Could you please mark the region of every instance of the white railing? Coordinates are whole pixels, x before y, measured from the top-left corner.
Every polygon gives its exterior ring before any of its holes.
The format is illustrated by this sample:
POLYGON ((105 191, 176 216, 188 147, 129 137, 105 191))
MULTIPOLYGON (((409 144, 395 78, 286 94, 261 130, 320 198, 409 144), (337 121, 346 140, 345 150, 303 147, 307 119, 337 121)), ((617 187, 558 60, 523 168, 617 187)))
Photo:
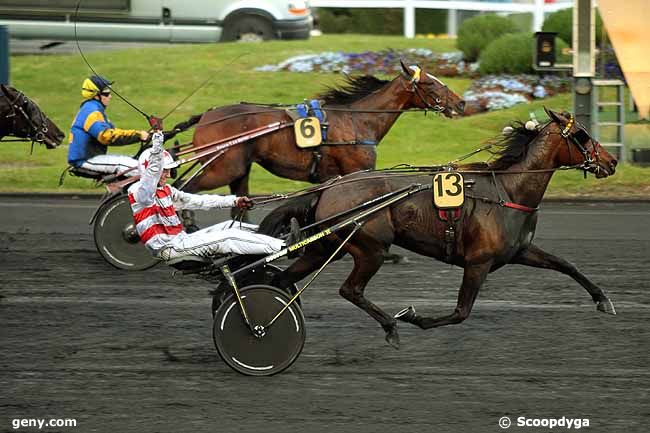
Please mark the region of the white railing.
POLYGON ((542 0, 532 0, 528 3, 510 3, 482 1, 430 0, 310 0, 311 7, 364 8, 398 8, 404 10, 404 36, 412 39, 415 35, 415 9, 419 8, 426 9, 442 9, 450 11, 450 18, 454 16, 454 20, 450 19, 448 33, 452 35, 456 35, 455 11, 462 10, 501 12, 533 13, 532 32, 541 30, 545 14, 573 6, 573 1, 560 1, 553 3, 546 3, 542 0))

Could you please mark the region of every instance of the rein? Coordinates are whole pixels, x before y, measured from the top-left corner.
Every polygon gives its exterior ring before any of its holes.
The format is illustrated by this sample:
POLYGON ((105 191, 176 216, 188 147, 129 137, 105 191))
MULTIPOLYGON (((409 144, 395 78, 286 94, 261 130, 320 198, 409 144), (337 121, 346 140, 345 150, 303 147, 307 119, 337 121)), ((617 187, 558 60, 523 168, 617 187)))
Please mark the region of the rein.
MULTIPOLYGON (((325 190, 335 186, 364 181, 399 177, 430 176, 449 169, 453 169, 453 167, 447 166, 408 166, 404 167, 399 167, 375 170, 366 170, 332 178, 319 185, 309 187, 296 191, 288 193, 277 193, 255 197, 255 205, 263 206, 270 203, 298 197, 325 190), (348 176, 354 175, 362 172, 383 173, 376 175, 353 179, 340 180, 348 176)), ((510 174, 541 173, 579 169, 583 169, 583 165, 576 165, 574 166, 566 166, 550 169, 524 170, 509 171, 501 170, 454 170, 460 173, 467 174, 495 175, 510 174)), ((485 197, 475 196, 468 194, 468 197, 480 200, 486 202, 490 202, 515 209, 529 211, 536 211, 538 208, 531 208, 506 201, 501 199, 497 201, 485 197)))

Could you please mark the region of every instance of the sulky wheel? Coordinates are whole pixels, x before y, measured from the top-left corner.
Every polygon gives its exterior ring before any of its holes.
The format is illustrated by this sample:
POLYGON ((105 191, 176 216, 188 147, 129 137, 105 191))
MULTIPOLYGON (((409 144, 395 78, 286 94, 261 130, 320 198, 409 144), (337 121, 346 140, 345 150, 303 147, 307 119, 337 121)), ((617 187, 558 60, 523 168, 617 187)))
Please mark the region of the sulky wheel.
MULTIPOLYGON (((273 283, 274 277, 282 271, 282 269, 272 264, 267 264, 262 268, 254 269, 241 276, 237 276, 237 284, 241 287, 253 285, 270 285, 273 283)), ((215 312, 228 296, 232 293, 232 289, 227 281, 222 281, 212 293, 213 294, 212 305, 212 311, 213 317, 215 312)), ((297 285, 293 284, 284 292, 291 297, 298 291, 297 285)), ((298 298, 296 302, 300 305, 300 298, 298 298)))
POLYGON ((127 270, 142 270, 150 268, 159 262, 145 247, 141 242, 135 228, 130 204, 127 195, 120 195, 103 204, 97 213, 94 224, 94 240, 98 251, 108 263, 117 268, 127 270))
POLYGON ((228 297, 215 313, 213 325, 213 338, 217 351, 226 364, 239 373, 254 376, 269 376, 285 370, 298 358, 303 348, 306 336, 303 313, 296 303, 291 304, 270 327, 265 327, 288 302, 290 298, 281 290, 271 286, 261 285, 245 287, 240 291, 253 331, 245 323, 236 297, 232 295, 228 297))

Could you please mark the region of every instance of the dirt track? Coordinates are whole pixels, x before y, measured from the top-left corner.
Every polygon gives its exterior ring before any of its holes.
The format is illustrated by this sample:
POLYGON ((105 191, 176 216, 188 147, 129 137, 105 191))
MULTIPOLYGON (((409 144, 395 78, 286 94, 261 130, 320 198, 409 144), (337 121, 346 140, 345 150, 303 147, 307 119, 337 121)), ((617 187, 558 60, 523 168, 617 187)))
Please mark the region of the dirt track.
MULTIPOLYGON (((516 418, 588 418, 591 432, 646 432, 650 421, 648 263, 650 244, 650 204, 546 204, 542 210, 536 243, 547 250, 569 259, 609 292, 619 314, 610 316, 596 312, 586 292, 569 278, 553 272, 521 267, 508 267, 490 276, 469 319, 461 325, 426 331, 400 325, 401 351, 392 350, 384 341, 383 332, 373 320, 338 296, 337 290, 351 266, 349 259, 333 264, 306 293, 303 302, 308 331, 306 346, 299 360, 283 374, 268 378, 248 378, 231 371, 219 358, 211 343, 209 284, 186 277, 173 279, 169 270, 162 266, 140 273, 119 272, 106 265, 95 250, 87 221, 96 202, 85 200, 43 200, 2 197, 0 203, 0 431, 39 431, 35 429, 12 430, 12 418, 76 418, 78 427, 40 430, 67 432, 335 432, 499 432, 498 418, 510 415, 514 425, 507 431, 550 431, 542 428, 516 426, 516 418)), ((385 265, 366 291, 369 297, 391 313, 412 303, 419 312, 436 315, 449 313, 453 308, 462 271, 409 253, 409 265, 385 265)), ((201 214, 203 224, 224 215, 201 214)))

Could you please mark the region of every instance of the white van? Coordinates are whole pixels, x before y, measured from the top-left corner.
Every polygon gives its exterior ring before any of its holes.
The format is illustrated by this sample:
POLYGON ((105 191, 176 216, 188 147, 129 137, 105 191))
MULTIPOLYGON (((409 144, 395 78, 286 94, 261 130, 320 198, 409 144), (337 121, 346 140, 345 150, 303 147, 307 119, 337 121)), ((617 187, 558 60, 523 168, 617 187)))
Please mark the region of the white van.
POLYGON ((75 11, 79 0, 0 0, 0 25, 6 25, 12 38, 25 39, 75 40, 74 25, 76 17, 77 37, 81 40, 167 42, 206 42, 248 40, 290 39, 307 39, 313 26, 313 18, 307 0, 81 0, 77 15, 75 11))

